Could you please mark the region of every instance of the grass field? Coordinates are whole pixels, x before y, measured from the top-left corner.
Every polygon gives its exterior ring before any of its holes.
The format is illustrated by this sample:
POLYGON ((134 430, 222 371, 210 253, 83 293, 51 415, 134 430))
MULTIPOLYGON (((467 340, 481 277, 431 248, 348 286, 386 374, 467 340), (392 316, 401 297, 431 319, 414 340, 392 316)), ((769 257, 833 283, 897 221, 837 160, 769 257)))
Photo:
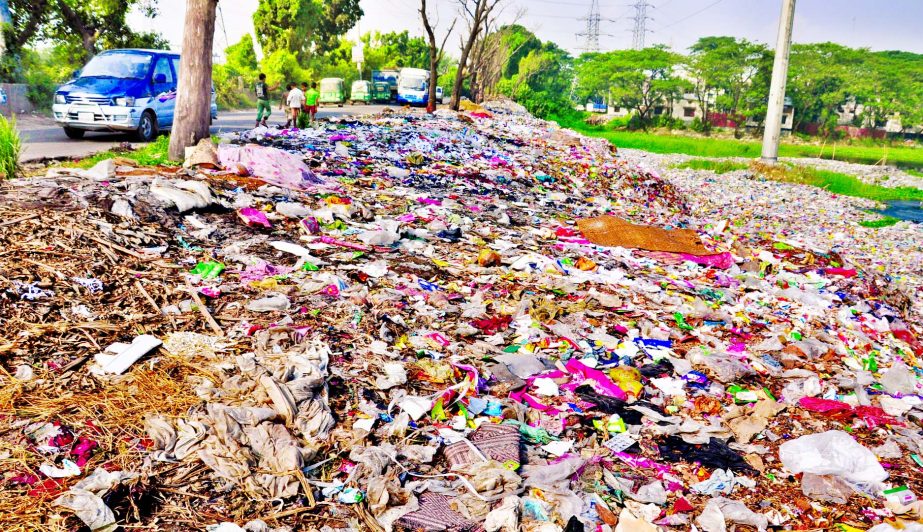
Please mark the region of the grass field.
POLYGON ((859 222, 859 225, 869 228, 876 228, 889 227, 895 225, 901 221, 899 219, 888 216, 885 216, 881 218, 876 220, 868 220, 859 222))
MULTIPOLYGON (((733 157, 754 158, 761 155, 761 143, 756 141, 668 135, 629 131, 609 130, 601 126, 591 126, 580 120, 557 120, 563 127, 567 127, 589 136, 605 138, 620 148, 629 148, 664 154, 677 153, 703 157, 733 157)), ((883 160, 887 163, 923 171, 923 148, 875 145, 828 145, 824 146, 810 145, 781 144, 780 149, 780 157, 808 157, 844 160, 867 164, 876 164, 883 160)))
POLYGON ((682 163, 675 165, 674 168, 682 169, 705 170, 711 171, 717 174, 722 174, 734 171, 746 169, 750 166, 746 163, 726 160, 702 159, 691 159, 682 163))
POLYGON ((865 198, 883 202, 898 200, 918 200, 923 201, 923 190, 910 187, 898 187, 890 188, 864 182, 854 176, 826 170, 820 170, 810 167, 791 164, 767 165, 755 161, 749 166, 755 173, 768 179, 784 182, 804 184, 822 188, 832 193, 847 196, 865 198))
POLYGON ((75 161, 74 166, 82 168, 89 168, 103 160, 119 157, 135 161, 141 166, 147 166, 168 165, 173 164, 178 166, 181 163, 170 161, 168 156, 170 137, 167 135, 161 135, 155 141, 144 146, 136 150, 128 151, 105 151, 86 158, 75 161))

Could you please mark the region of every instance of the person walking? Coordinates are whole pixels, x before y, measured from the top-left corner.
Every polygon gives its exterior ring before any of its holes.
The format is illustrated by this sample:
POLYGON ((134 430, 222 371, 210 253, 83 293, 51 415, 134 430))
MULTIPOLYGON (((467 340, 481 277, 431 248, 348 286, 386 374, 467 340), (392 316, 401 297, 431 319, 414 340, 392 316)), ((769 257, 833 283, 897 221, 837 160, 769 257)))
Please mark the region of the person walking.
POLYGON ((268 127, 267 122, 272 113, 269 100, 269 96, 271 89, 266 82, 266 73, 260 73, 255 88, 255 92, 257 100, 257 108, 256 127, 268 127))
POLYGON ((310 114, 308 109, 307 100, 307 94, 309 91, 307 82, 302 82, 301 86, 301 90, 305 95, 305 102, 301 109, 301 115, 299 118, 298 128, 305 128, 309 126, 310 120, 310 114))
POLYGON ((291 126, 292 120, 291 110, 288 104, 288 100, 289 94, 292 88, 293 84, 290 83, 286 85, 286 89, 283 93, 279 105, 279 109, 284 111, 287 120, 284 127, 287 128, 291 126))
POLYGON ((288 105, 291 110, 292 116, 292 124, 296 129, 298 126, 298 119, 302 108, 305 102, 305 94, 300 90, 296 84, 293 84, 288 95, 288 105))
POLYGON ((320 94, 317 89, 317 83, 312 81, 311 88, 305 94, 306 108, 310 118, 310 122, 314 123, 317 113, 320 94))

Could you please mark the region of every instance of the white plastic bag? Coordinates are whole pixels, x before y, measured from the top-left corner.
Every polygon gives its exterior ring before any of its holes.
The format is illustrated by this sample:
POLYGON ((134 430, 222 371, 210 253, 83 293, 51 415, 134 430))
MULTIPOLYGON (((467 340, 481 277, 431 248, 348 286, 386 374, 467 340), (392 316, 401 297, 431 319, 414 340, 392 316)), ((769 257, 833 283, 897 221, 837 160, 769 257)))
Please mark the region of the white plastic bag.
POLYGON ((846 432, 833 430, 822 433, 808 435, 783 443, 779 450, 779 457, 784 466, 794 473, 811 473, 817 475, 833 475, 841 477, 848 481, 858 483, 875 483, 883 481, 888 477, 887 473, 870 450, 858 443, 846 432))

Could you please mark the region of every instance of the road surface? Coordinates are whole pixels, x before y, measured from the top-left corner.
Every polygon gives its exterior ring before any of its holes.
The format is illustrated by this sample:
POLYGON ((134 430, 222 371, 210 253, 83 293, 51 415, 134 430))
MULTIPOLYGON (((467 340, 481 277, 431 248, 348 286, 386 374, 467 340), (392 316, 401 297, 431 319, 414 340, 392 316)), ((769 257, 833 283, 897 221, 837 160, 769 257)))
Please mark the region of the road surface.
MULTIPOLYGON (((79 140, 68 139, 61 128, 49 118, 41 117, 20 117, 18 124, 23 140, 23 151, 21 157, 23 161, 65 157, 72 158, 84 157, 107 150, 124 142, 130 142, 134 146, 140 145, 129 135, 121 133, 102 133, 88 132, 84 138, 79 140)), ((256 111, 221 111, 218 118, 211 127, 211 133, 216 134, 250 129, 254 126, 256 111)), ((319 118, 354 115, 380 112, 385 106, 370 105, 357 105, 359 106, 329 107, 321 108, 318 113, 319 118)), ((273 108, 273 114, 269 121, 270 125, 284 122, 284 113, 273 108)))

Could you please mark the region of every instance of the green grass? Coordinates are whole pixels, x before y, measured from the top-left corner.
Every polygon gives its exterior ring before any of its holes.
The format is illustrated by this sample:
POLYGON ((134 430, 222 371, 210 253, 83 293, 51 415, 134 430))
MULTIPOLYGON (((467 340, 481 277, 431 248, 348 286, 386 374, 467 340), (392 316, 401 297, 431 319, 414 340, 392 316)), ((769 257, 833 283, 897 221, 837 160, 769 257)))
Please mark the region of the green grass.
POLYGON ((724 160, 700 159, 691 159, 687 161, 676 165, 673 168, 683 169, 702 170, 711 171, 717 174, 722 174, 734 171, 742 170, 748 168, 748 164, 740 162, 724 160))
MULTIPOLYGON (((589 126, 578 117, 574 116, 555 120, 563 127, 570 128, 589 136, 605 138, 619 148, 629 148, 664 154, 679 153, 701 157, 734 157, 755 158, 761 154, 762 142, 701 137, 692 137, 607 129, 605 126, 589 126)), ((887 163, 923 169, 923 148, 886 146, 878 145, 835 145, 835 156, 836 160, 846 160, 868 164, 876 164, 884 159, 887 163)), ((834 158, 834 146, 830 144, 824 146, 783 144, 780 147, 780 156, 793 157, 834 158)))
POLYGON ((775 165, 766 165, 755 161, 751 166, 755 172, 769 179, 785 182, 804 184, 822 188, 835 194, 870 199, 883 202, 898 200, 923 200, 923 190, 912 187, 898 187, 892 188, 866 183, 854 176, 826 170, 820 170, 806 166, 785 164, 775 165))
POLYGON ((128 159, 135 161, 141 166, 174 165, 182 164, 180 162, 172 161, 168 158, 169 146, 169 136, 165 135, 161 135, 155 141, 136 150, 130 151, 107 151, 99 153, 87 158, 75 161, 73 165, 82 168, 89 168, 101 161, 117 157, 128 159))
POLYGON ((897 224, 901 220, 889 216, 885 216, 880 219, 876 220, 867 220, 859 222, 859 225, 869 228, 876 228, 889 227, 897 224))
POLYGON ((16 176, 19 170, 19 159, 22 147, 18 130, 16 128, 15 117, 8 120, 0 114, 0 178, 6 178, 10 179, 16 176))
POLYGON ((923 178, 923 171, 919 171, 911 169, 905 169, 904 171, 911 176, 923 178))

